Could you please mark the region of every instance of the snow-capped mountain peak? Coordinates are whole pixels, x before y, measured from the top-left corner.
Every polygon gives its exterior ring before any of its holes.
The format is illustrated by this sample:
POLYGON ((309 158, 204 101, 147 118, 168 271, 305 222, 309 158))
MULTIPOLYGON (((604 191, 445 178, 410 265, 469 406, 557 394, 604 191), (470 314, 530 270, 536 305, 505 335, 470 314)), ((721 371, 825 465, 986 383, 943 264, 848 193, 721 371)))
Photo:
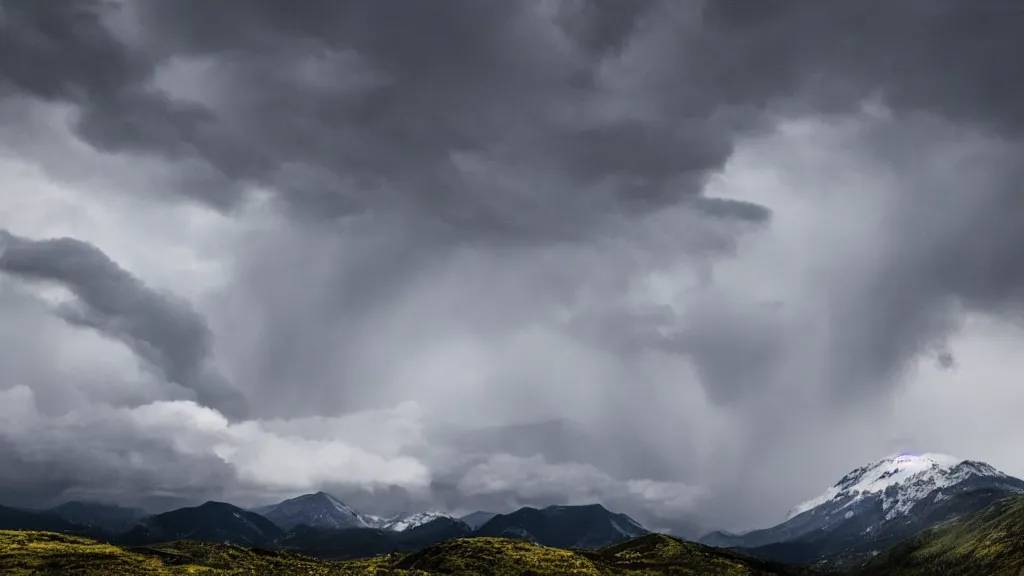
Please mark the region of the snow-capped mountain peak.
POLYGON ((356 511, 331 495, 324 492, 319 492, 314 495, 332 507, 336 511, 341 514, 349 516, 358 517, 361 519, 361 515, 356 511))
POLYGON ((934 453, 900 453, 885 458, 852 471, 819 496, 801 503, 790 511, 788 519, 830 503, 830 514, 846 508, 872 495, 879 495, 887 520, 905 514, 918 502, 935 491, 956 485, 973 476, 997 478, 1010 478, 986 463, 966 460, 947 455, 934 453))
POLYGON ((454 519, 454 517, 446 513, 437 511, 426 511, 404 516, 399 516, 386 521, 380 526, 384 529, 401 532, 424 525, 435 520, 443 518, 454 519))
POLYGON ((364 528, 374 526, 372 520, 356 511, 331 495, 324 492, 300 496, 260 510, 259 512, 272 521, 285 529, 291 529, 301 524, 321 528, 364 528))
POLYGON ((899 453, 853 470, 820 495, 795 507, 785 521, 775 526, 738 535, 715 532, 701 538, 702 543, 720 547, 757 548, 784 543, 791 545, 782 548, 794 552, 801 562, 811 562, 856 546, 863 551, 879 551, 898 541, 924 530, 978 510, 1009 495, 1024 493, 1024 481, 1005 474, 985 463, 932 453, 899 453))

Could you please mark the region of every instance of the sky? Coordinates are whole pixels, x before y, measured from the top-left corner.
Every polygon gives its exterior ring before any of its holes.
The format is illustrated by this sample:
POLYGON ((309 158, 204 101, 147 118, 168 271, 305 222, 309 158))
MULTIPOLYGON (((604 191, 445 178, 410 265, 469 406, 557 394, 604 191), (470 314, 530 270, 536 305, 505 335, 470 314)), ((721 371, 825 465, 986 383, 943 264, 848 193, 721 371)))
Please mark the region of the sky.
POLYGON ((0 504, 42 507, 72 498, 135 505, 158 511, 213 499, 251 506, 324 489, 364 512, 510 510, 523 505, 602 503, 655 529, 684 533, 773 525, 855 467, 899 451, 941 452, 982 461, 1022 477, 1024 300, 1024 78, 1017 61, 1024 48, 1024 9, 1014 0, 679 1, 675 0, 449 0, 440 4, 392 0, 0 0, 0 504))

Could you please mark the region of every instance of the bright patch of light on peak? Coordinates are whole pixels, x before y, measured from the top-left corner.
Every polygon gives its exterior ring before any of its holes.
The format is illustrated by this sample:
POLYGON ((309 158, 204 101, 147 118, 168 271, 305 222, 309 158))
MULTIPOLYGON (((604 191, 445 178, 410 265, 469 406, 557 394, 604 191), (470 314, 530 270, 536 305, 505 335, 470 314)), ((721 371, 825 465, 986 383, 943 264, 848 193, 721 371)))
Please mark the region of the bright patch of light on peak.
POLYGON ((435 520, 442 518, 454 518, 445 512, 431 511, 413 514, 396 520, 385 525, 384 528, 395 531, 400 532, 413 528, 421 526, 435 520))
POLYGON ((943 454, 931 453, 899 453, 860 468, 846 475, 836 484, 817 497, 800 504, 790 511, 788 519, 828 503, 843 501, 842 509, 870 495, 881 494, 883 507, 889 519, 906 512, 921 498, 935 490, 954 485, 973 475, 1004 475, 991 467, 978 462, 978 466, 956 468, 966 460, 943 454), (895 485, 896 491, 886 490, 895 485))

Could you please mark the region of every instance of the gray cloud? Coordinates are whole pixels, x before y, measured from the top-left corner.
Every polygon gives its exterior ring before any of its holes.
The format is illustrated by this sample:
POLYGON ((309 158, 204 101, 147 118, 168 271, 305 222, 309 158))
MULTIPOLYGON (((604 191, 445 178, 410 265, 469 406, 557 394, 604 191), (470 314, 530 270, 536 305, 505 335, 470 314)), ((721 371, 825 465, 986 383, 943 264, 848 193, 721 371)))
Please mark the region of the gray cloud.
MULTIPOLYGON (((632 81, 607 46, 626 42, 632 28, 609 24, 607 6, 455 2, 440 9, 411 7, 402 2, 310 2, 305 10, 293 11, 275 3, 210 6, 204 3, 133 2, 131 11, 145 31, 127 40, 103 24, 119 14, 114 8, 87 1, 39 8, 35 3, 11 2, 8 19, 15 47, 0 69, 9 89, 79 105, 78 133, 92 144, 107 150, 140 149, 178 159, 193 158, 208 164, 209 183, 185 177, 183 192, 222 208, 239 201, 246 182, 280 189, 283 202, 301 214, 334 217, 370 209, 414 212, 462 230, 520 238, 574 237, 602 222, 611 210, 646 210, 698 194, 705 174, 719 168, 732 151, 728 111, 717 111, 702 97, 684 117, 672 102, 626 102, 615 92, 632 81), (188 84, 213 83, 202 101, 187 100, 188 84), (58 60, 53 67, 26 66, 21 63, 58 60), (573 36, 563 22, 583 26, 573 36)), ((765 219, 764 208, 698 203, 716 216, 765 219)))
POLYGON ((218 373, 210 358, 211 334, 203 319, 187 303, 152 290, 121 268, 94 246, 69 238, 35 241, 22 238, 0 229, 0 271, 31 280, 56 282, 72 291, 78 299, 61 307, 57 311, 61 318, 74 325, 95 330, 123 342, 169 381, 192 390, 201 402, 233 417, 244 417, 247 412, 245 397, 218 373))
MULTIPOLYGON (((107 177, 149 203, 183 199, 216 210, 232 230, 211 241, 171 235, 195 252, 217 245, 224 282, 187 305, 156 291, 86 243, 8 237, 2 268, 18 276, 56 281, 76 294, 80 306, 60 309, 62 319, 121 340, 170 381, 192 389, 205 407, 236 407, 228 381, 245 389, 252 416, 198 437, 243 451, 252 461, 205 452, 179 461, 184 470, 222 462, 202 486, 171 478, 165 492, 185 500, 217 491, 256 501, 315 486, 334 487, 373 511, 412 507, 487 508, 596 498, 654 522, 741 526, 766 521, 899 439, 956 443, 918 414, 884 415, 911 384, 921 358, 958 369, 920 378, 972 377, 971 322, 977 315, 1019 320, 1022 290, 1019 192, 1024 81, 1013 58, 1021 52, 1021 12, 1014 2, 837 0, 833 2, 457 1, 429 7, 398 1, 40 2, 5 0, 1 25, 0 110, 13 131, 34 142, 20 155, 67 180, 64 152, 88 143, 99 167, 113 155, 146 160, 107 177), (276 476, 242 447, 281 441, 297 454, 320 456, 311 446, 331 436, 359 455, 350 473, 297 465, 294 483, 276 476), (360 427, 331 420, 379 415, 406 400, 423 409, 376 444, 366 445, 360 427), (27 109, 59 110, 68 116, 19 113, 27 109), (69 118, 68 134, 51 119, 69 118)), ((58 403, 62 380, 25 359, 16 370, 44 417, 74 407, 125 403, 122 389, 58 403)), ((95 468, 73 468, 50 493, 125 463, 97 458, 95 468)), ((17 315, 35 339, 57 329, 33 311, 17 315)), ((132 410, 173 399, 140 386, 132 410)), ((133 240, 108 236, 95 242, 108 253, 133 240)), ((140 464, 139 480, 123 492, 141 491, 153 476, 140 464)), ((11 208, 0 224, 15 229, 24 208, 11 208)), ((139 447, 151 454, 182 454, 180 447, 139 447)), ((79 190, 94 205, 111 209, 109 201, 79 190)), ((66 430, 43 417, 39 429, 66 430)), ((187 276, 170 290, 192 290, 187 276)))

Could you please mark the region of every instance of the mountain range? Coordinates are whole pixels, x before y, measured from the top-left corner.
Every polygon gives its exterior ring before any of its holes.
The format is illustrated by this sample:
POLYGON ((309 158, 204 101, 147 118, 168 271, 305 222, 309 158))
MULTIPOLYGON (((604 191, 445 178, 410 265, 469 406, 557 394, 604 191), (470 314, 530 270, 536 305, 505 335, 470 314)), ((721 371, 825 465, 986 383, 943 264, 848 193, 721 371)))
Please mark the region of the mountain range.
MULTIPOLYGON (((328 494, 319 491, 248 511, 219 501, 149 516, 136 509, 73 501, 49 510, 34 511, 0 507, 0 529, 38 530, 83 535, 125 546, 147 546, 182 540, 214 542, 266 549, 274 548, 326 559, 347 559, 393 553, 405 554, 444 542, 468 538, 501 538, 561 549, 594 550, 644 536, 650 532, 629 516, 610 511, 600 505, 527 507, 505 514, 477 512, 458 518, 444 512, 426 511, 386 518, 361 513, 328 494)), ((786 519, 774 526, 738 534, 712 532, 699 539, 701 544, 769 562, 801 565, 837 571, 872 565, 874 559, 899 544, 986 510, 1013 495, 1024 494, 1024 482, 981 462, 934 454, 902 453, 854 469, 820 495, 794 507, 786 519)))
POLYGON ((611 512, 600 505, 576 506, 552 506, 544 509, 524 508, 508 514, 478 512, 467 515, 464 520, 442 512, 428 511, 383 518, 358 512, 327 493, 316 492, 251 510, 245 510, 229 503, 211 502, 148 516, 140 510, 92 503, 68 503, 49 510, 28 510, 0 507, 0 529, 33 530, 83 535, 125 546, 138 547, 183 540, 214 542, 241 546, 289 550, 324 559, 345 559, 397 552, 408 552, 441 542, 464 537, 503 536, 555 547, 596 548, 649 532, 629 516, 611 512))
POLYGON ((715 548, 660 534, 648 534, 592 550, 563 550, 514 539, 481 537, 452 539, 408 553, 386 554, 371 559, 323 562, 287 551, 237 547, 218 543, 179 541, 140 547, 109 546, 86 538, 46 532, 0 530, 0 574, 106 576, 113 574, 148 576, 271 574, 278 576, 351 576, 371 574, 399 576, 478 576, 482 574, 525 576, 664 576, 681 575, 802 576, 1017 576, 1024 573, 1024 495, 1007 497, 961 519, 922 532, 861 564, 841 570, 817 566, 794 566, 752 557, 733 550, 715 548))

